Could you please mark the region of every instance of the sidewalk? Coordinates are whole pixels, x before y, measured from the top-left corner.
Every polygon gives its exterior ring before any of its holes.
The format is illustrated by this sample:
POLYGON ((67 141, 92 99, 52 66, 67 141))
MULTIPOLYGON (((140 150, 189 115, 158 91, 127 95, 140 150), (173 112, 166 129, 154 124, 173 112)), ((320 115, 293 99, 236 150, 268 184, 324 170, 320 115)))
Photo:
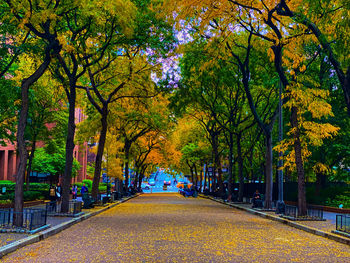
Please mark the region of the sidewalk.
POLYGON ((199 197, 204 198, 230 206, 237 209, 243 210, 249 213, 257 215, 265 218, 283 223, 295 228, 317 235, 345 244, 350 245, 350 238, 332 233, 333 230, 336 230, 335 221, 335 217, 336 213, 324 212, 324 217, 327 221, 293 221, 280 217, 273 212, 269 212, 256 210, 251 208, 252 205, 247 203, 239 204, 231 202, 225 202, 221 199, 218 199, 200 194, 199 197))
POLYGON ((34 243, 53 235, 77 223, 87 219, 90 217, 98 214, 122 203, 127 201, 132 198, 139 196, 138 194, 128 197, 123 198, 120 200, 110 204, 106 206, 96 206, 90 209, 81 209, 84 214, 78 217, 54 217, 48 216, 47 223, 50 227, 42 231, 35 234, 15 233, 0 233, 0 258, 7 254, 12 252, 19 248, 29 244, 34 243))

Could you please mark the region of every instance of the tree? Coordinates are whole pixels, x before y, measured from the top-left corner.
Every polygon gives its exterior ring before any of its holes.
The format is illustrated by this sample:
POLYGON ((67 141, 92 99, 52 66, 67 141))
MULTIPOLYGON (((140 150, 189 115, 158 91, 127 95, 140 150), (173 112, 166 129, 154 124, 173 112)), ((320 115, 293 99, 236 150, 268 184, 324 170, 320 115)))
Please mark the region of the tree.
MULTIPOLYGON (((61 47, 56 37, 56 33, 52 31, 52 13, 44 13, 40 6, 34 5, 33 7, 30 2, 13 1, 9 0, 1 3, 2 6, 6 4, 5 17, 13 22, 19 30, 23 29, 26 33, 24 34, 30 34, 33 36, 32 40, 36 42, 37 46, 42 48, 42 51, 36 52, 36 57, 41 57, 42 59, 38 64, 34 71, 22 78, 21 85, 21 107, 18 120, 17 133, 17 145, 19 156, 19 164, 16 176, 15 201, 14 212, 23 212, 23 185, 27 161, 27 153, 24 135, 26 126, 29 103, 29 87, 32 85, 44 74, 50 63, 52 58, 52 54, 56 54, 60 52, 61 47)), ((58 2, 51 2, 47 7, 54 11, 57 11, 58 2)), ((22 216, 16 216, 15 221, 15 226, 21 226, 23 221, 22 216)))

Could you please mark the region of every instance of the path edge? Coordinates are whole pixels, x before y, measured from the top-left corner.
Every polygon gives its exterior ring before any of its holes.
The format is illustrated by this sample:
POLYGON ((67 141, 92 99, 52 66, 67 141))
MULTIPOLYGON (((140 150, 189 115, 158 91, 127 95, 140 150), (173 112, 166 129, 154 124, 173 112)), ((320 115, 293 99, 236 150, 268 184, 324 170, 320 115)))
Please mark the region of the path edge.
POLYGON ((91 217, 99 214, 107 210, 127 201, 131 199, 139 196, 141 194, 136 194, 136 195, 128 197, 124 199, 117 201, 117 202, 102 208, 99 210, 89 213, 89 212, 77 217, 70 220, 44 230, 38 233, 29 236, 11 243, 7 245, 0 247, 0 259, 6 255, 13 252, 22 247, 38 242, 56 234, 70 227, 91 217))
POLYGON ((201 194, 197 195, 202 198, 211 200, 237 209, 242 210, 251 214, 257 215, 264 218, 279 222, 306 232, 332 240, 350 246, 350 239, 345 237, 340 236, 335 234, 326 232, 318 229, 303 225, 287 219, 272 215, 252 209, 240 206, 236 204, 231 203, 227 203, 223 201, 207 196, 201 194))

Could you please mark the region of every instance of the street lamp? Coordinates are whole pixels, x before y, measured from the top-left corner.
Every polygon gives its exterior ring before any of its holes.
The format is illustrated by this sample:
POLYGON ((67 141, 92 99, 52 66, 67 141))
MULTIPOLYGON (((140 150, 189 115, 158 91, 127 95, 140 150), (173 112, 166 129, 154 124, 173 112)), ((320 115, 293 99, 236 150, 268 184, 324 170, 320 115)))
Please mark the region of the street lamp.
MULTIPOLYGON (((278 198, 276 212, 277 214, 281 214, 285 212, 285 204, 283 200, 283 171, 282 169, 283 165, 283 161, 282 156, 283 158, 283 153, 280 149, 279 153, 278 168, 278 198)), ((283 139, 283 124, 282 103, 282 84, 280 80, 279 85, 279 142, 281 143, 283 139)))

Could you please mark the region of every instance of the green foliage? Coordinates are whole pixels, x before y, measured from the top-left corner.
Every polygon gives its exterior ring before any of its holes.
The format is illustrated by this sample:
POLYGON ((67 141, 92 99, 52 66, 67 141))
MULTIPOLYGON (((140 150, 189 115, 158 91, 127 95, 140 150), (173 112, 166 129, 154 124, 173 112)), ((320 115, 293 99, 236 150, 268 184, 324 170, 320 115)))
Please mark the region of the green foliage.
MULTIPOLYGON (((49 186, 51 185, 44 183, 30 183, 30 184, 31 191, 35 191, 48 192, 49 190, 49 186)), ((6 187, 6 193, 10 192, 14 192, 15 190, 15 183, 10 181, 0 181, 0 192, 2 189, 2 187, 6 187)), ((24 184, 24 189, 26 186, 26 184, 24 184)))
MULTIPOLYGON (((32 191, 24 191, 23 194, 24 201, 45 200, 43 199, 48 198, 48 191, 34 191, 30 190, 32 191)), ((0 200, 8 200, 13 201, 15 196, 15 194, 14 192, 10 192, 2 195, 0 195, 0 200)))
MULTIPOLYGON (((37 149, 34 159, 33 158, 32 170, 42 173, 53 175, 63 174, 65 167, 65 148, 58 148, 54 149, 52 145, 56 144, 53 142, 46 147, 37 149), (56 150, 55 153, 51 151, 56 150)), ((79 162, 74 158, 72 173, 74 177, 80 168, 79 162)))
POLYGON ((0 205, 5 205, 12 204, 12 201, 10 200, 0 200, 0 205))
MULTIPOLYGON (((317 184, 313 183, 311 184, 307 184, 306 187, 306 199, 309 204, 332 206, 338 206, 334 204, 339 201, 335 201, 338 200, 344 200, 338 197, 340 196, 348 196, 349 198, 349 194, 348 187, 346 186, 332 185, 321 188, 318 194, 316 192, 316 185, 317 184), (334 202, 332 201, 335 200, 334 202)), ((296 189, 291 190, 290 187, 288 191, 285 191, 285 197, 284 195, 285 200, 290 201, 297 201, 297 187, 294 188, 296 189)))
POLYGON ((350 192, 348 191, 342 195, 338 195, 333 198, 334 199, 328 198, 327 201, 324 203, 329 206, 339 207, 341 204, 343 208, 350 208, 350 192))
POLYGON ((0 180, 0 185, 5 184, 15 184, 15 182, 8 180, 0 180))

